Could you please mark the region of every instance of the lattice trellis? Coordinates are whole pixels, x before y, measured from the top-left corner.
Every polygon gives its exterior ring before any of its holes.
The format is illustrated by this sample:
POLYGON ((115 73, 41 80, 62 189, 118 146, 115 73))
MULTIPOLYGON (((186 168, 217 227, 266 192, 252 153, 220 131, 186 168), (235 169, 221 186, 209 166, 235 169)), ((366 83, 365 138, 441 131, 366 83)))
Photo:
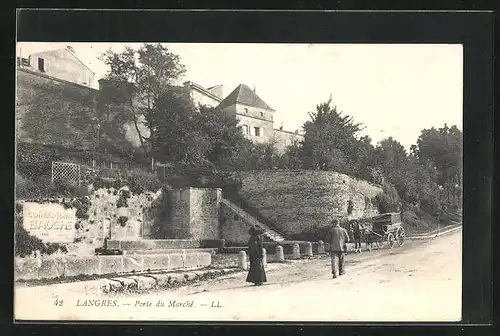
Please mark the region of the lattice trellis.
POLYGON ((54 161, 52 164, 52 183, 54 184, 61 183, 79 185, 80 183, 80 178, 81 172, 80 165, 72 163, 62 162, 58 162, 54 161))

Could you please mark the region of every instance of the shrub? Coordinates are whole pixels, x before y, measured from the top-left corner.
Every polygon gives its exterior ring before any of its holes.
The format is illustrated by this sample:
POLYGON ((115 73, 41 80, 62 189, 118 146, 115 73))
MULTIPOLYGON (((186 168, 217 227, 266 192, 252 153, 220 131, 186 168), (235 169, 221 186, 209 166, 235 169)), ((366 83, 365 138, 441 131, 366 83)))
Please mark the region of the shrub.
POLYGON ((156 175, 152 173, 137 169, 127 171, 126 176, 126 180, 131 192, 135 194, 143 193, 147 191, 154 192, 158 191, 162 187, 162 183, 156 175))
POLYGON ((442 210, 441 205, 438 198, 433 196, 429 196, 428 198, 425 198, 421 200, 420 204, 420 208, 424 211, 433 216, 437 216, 441 211, 442 210))
POLYGON ((39 177, 38 179, 34 180, 25 177, 17 173, 15 179, 16 187, 16 199, 25 199, 43 197, 51 197, 55 192, 51 182, 50 178, 46 177, 39 177))
POLYGON ((84 197, 79 199, 74 200, 71 204, 72 207, 76 208, 76 217, 80 219, 87 219, 89 218, 88 211, 90 207, 91 203, 90 200, 84 197))
POLYGON ((32 235, 26 230, 24 228, 22 224, 22 219, 19 215, 16 219, 15 242, 15 256, 25 257, 31 255, 35 251, 39 250, 41 254, 45 254, 49 255, 59 251, 66 253, 68 252, 66 246, 56 243, 45 243, 37 237, 32 235))
POLYGON ((378 208, 379 213, 383 213, 396 212, 398 211, 398 207, 400 203, 400 198, 394 186, 390 183, 386 183, 383 187, 383 192, 375 196, 373 204, 378 208))
POLYGON ((126 226, 126 224, 129 218, 126 216, 121 216, 118 218, 118 222, 122 227, 126 226))
POLYGON ((403 224, 407 230, 411 233, 412 232, 418 232, 425 231, 429 230, 430 225, 429 216, 422 212, 420 212, 421 217, 414 212, 415 211, 409 210, 402 212, 402 220, 403 224))
POLYGON ((15 256, 25 257, 30 255, 37 250, 41 251, 45 248, 45 244, 37 237, 31 235, 26 231, 22 225, 17 225, 15 236, 15 256))
POLYGON ((53 196, 56 197, 82 197, 89 196, 89 194, 88 190, 86 186, 81 186, 76 184, 64 182, 60 182, 52 186, 51 190, 53 190, 53 196))
POLYGON ((78 186, 73 184, 63 183, 59 183, 55 185, 52 184, 51 177, 45 176, 40 176, 36 178, 29 178, 16 172, 16 199, 50 198, 84 197, 90 195, 86 186, 78 186))

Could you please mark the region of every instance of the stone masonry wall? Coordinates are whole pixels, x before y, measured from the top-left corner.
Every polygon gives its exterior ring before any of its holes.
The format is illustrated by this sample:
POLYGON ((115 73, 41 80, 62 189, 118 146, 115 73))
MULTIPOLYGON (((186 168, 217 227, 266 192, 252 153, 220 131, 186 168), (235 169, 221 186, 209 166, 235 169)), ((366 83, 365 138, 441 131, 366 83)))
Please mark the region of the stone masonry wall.
POLYGON ((222 195, 221 189, 190 188, 190 209, 191 213, 190 224, 190 229, 191 237, 197 239, 220 239, 219 228, 218 210, 222 195))
POLYGON ((97 116, 95 107, 96 107, 98 96, 98 91, 91 88, 59 80, 24 69, 17 69, 16 74, 16 137, 17 141, 52 144, 75 148, 95 146, 97 133, 92 120, 97 116))
POLYGON ((236 215, 230 210, 223 206, 223 218, 220 225, 221 229, 222 238, 225 239, 227 245, 233 245, 246 244, 249 238, 248 230, 250 229, 250 224, 240 218, 236 215))
POLYGON ((165 231, 168 238, 195 239, 219 239, 218 210, 221 197, 221 189, 197 188, 191 188, 189 189, 176 189, 171 192, 172 215, 171 213, 170 223, 166 223, 165 231))
MULTIPOLYGON (((28 69, 18 68, 16 72, 16 140, 22 142, 64 146, 70 148, 93 148, 97 146, 128 151, 141 146, 136 131, 127 110, 129 106, 119 99, 120 92, 116 87, 103 85, 103 90, 99 90, 83 85, 76 84, 28 69), (95 122, 101 118, 100 126, 95 122)), ((143 135, 148 136, 147 130, 139 124, 139 127, 143 135)))
POLYGON ((166 227, 165 228, 166 238, 173 238, 186 239, 190 238, 189 226, 190 218, 190 189, 175 189, 170 192, 171 202, 172 206, 171 210, 171 214, 169 223, 165 223, 166 227))
MULTIPOLYGON (((154 219, 149 212, 153 200, 159 197, 161 191, 155 194, 150 192, 138 194, 132 194, 128 200, 126 208, 117 208, 118 190, 114 189, 101 188, 92 192, 89 197, 90 205, 87 211, 88 218, 77 218, 75 228, 76 229, 75 242, 68 245, 69 255, 93 255, 95 248, 102 247, 104 242, 104 238, 108 235, 111 224, 111 239, 116 240, 134 240, 141 239, 144 231, 149 231, 154 219), (118 223, 118 217, 121 215, 126 215, 128 219, 124 226, 118 223)), ((18 200, 21 204, 24 200, 18 200)))
POLYGON ((296 234, 329 225, 332 219, 342 216, 347 216, 347 204, 350 199, 353 203, 353 211, 349 218, 370 217, 378 213, 370 200, 383 190, 367 182, 356 180, 346 175, 333 172, 313 171, 260 171, 242 173, 243 183, 241 194, 265 216, 276 223, 277 229, 287 234, 296 234))

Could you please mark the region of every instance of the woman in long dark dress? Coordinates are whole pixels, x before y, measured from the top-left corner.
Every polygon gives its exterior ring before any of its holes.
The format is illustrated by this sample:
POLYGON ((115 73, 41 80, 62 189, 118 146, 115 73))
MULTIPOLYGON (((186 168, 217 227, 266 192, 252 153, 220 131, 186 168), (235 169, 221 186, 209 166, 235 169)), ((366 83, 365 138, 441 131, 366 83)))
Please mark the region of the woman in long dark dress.
POLYGON ((248 254, 250 263, 250 267, 249 272, 246 279, 246 282, 250 282, 258 286, 267 281, 266 275, 263 263, 263 239, 262 237, 263 231, 260 227, 256 226, 249 229, 250 238, 248 244, 248 254))

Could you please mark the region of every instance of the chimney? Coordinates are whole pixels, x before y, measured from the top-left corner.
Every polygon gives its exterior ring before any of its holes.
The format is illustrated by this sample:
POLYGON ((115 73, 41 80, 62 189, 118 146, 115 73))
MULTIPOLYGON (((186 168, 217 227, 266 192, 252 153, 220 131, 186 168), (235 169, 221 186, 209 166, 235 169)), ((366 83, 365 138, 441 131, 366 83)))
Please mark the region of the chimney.
POLYGON ((256 86, 254 84, 254 89, 253 90, 255 94, 256 92, 256 86))
POLYGON ((280 130, 283 130, 283 123, 282 121, 280 128, 280 130))

